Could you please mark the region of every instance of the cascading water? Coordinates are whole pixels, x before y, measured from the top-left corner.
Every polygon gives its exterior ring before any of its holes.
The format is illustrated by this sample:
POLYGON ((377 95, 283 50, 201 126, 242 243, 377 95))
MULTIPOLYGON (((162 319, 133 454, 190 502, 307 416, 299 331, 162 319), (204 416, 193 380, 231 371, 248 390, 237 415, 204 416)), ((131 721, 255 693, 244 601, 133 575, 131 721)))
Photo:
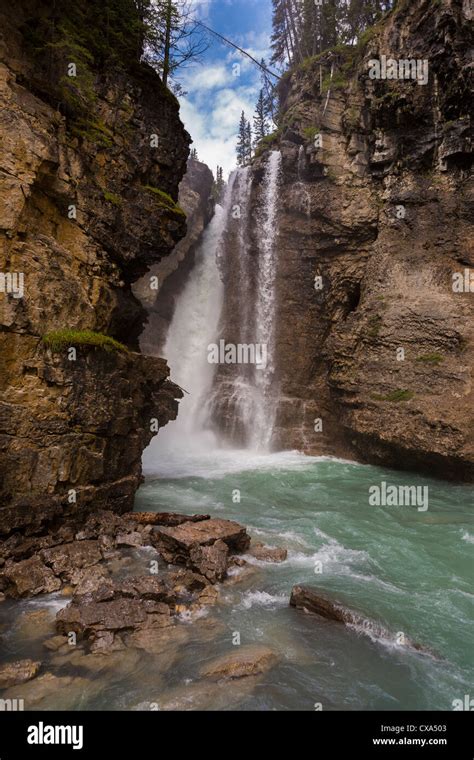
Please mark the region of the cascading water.
POLYGON ((230 289, 228 309, 224 308, 224 326, 240 344, 254 347, 256 357, 267 360, 246 365, 242 364, 220 370, 215 384, 212 405, 215 419, 223 425, 227 439, 243 443, 253 450, 266 451, 270 447, 276 412, 275 366, 276 278, 277 265, 275 244, 278 232, 277 215, 282 158, 278 150, 270 154, 260 190, 253 186, 251 168, 238 170, 233 192, 232 208, 238 209, 237 217, 228 230, 225 255, 227 259, 225 266, 230 289), (238 307, 239 322, 235 325, 235 311, 238 307), (252 205, 258 206, 256 213, 252 214, 252 205))
POLYGON ((275 371, 275 338, 276 304, 275 284, 276 276, 276 259, 275 246, 277 234, 277 221, 278 199, 282 159, 280 151, 274 151, 270 155, 264 179, 264 188, 258 237, 258 273, 255 323, 257 345, 266 345, 267 359, 266 367, 262 369, 255 368, 255 385, 257 393, 257 403, 252 427, 251 442, 255 448, 266 449, 270 446, 276 412, 276 404, 272 389, 275 371))
POLYGON ((266 451, 270 446, 276 411, 274 382, 275 372, 275 336, 276 302, 275 298, 277 215, 282 154, 275 150, 269 156, 258 204, 256 226, 251 212, 253 184, 251 167, 237 170, 231 175, 222 206, 217 207, 215 216, 206 232, 196 257, 196 262, 185 288, 179 297, 163 353, 171 367, 171 379, 187 392, 181 402, 177 421, 169 425, 154 441, 144 458, 145 467, 160 453, 167 450, 171 444, 183 448, 213 448, 217 445, 214 431, 219 432, 223 415, 227 420, 225 437, 234 443, 239 442, 254 450, 266 451), (216 377, 216 365, 209 362, 209 346, 220 341, 256 346, 258 356, 264 351, 266 362, 220 366, 216 377), (229 264, 233 267, 232 293, 226 292, 220 269, 220 263, 224 272, 229 264), (237 259, 230 261, 233 251, 237 259))
POLYGON ((208 362, 208 347, 216 338, 224 295, 224 289, 218 266, 220 248, 230 212, 234 182, 236 177, 235 172, 230 179, 222 206, 217 205, 215 214, 205 233, 197 254, 194 268, 186 285, 178 300, 163 352, 170 366, 172 380, 186 392, 180 404, 178 419, 161 432, 144 456, 144 465, 153 461, 157 453, 168 448, 170 443, 182 445, 213 446, 214 436, 206 427, 208 413, 207 403, 212 386, 215 366, 208 362))

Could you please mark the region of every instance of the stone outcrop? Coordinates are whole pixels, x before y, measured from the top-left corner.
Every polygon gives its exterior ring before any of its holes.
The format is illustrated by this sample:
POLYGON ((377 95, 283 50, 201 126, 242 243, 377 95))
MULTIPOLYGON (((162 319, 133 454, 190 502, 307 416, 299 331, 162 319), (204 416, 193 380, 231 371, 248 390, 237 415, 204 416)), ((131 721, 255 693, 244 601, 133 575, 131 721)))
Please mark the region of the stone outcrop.
MULTIPOLYGON (((327 52, 285 75, 280 85, 281 113, 271 149, 282 151, 282 167, 277 238, 275 379, 270 395, 277 408, 273 448, 296 448, 315 455, 334 455, 465 480, 474 479, 473 368, 474 364, 473 293, 453 290, 453 275, 474 274, 474 261, 471 243, 472 185, 469 177, 472 149, 468 3, 452 0, 435 3, 419 0, 403 3, 369 32, 358 47, 327 52), (368 62, 381 56, 429 61, 429 82, 424 86, 412 80, 370 80, 368 62)), ((227 252, 222 264, 226 290, 222 335, 230 344, 256 342, 256 335, 243 335, 240 327, 245 310, 253 306, 258 273, 255 250, 268 152, 267 148, 252 161, 249 221, 243 231, 241 221, 232 221, 227 232, 227 252), (249 303, 243 298, 238 248, 244 235, 252 268, 248 276, 249 303)), ((236 389, 228 381, 235 369, 221 366, 215 388, 216 426, 234 440, 241 434, 235 412, 236 389)))
POLYGON ((227 559, 229 551, 234 554, 244 553, 250 547, 250 538, 245 529, 237 523, 231 521, 219 519, 212 519, 195 523, 185 523, 174 528, 158 528, 154 536, 154 544, 165 561, 176 564, 183 564, 200 572, 214 582, 221 580, 225 577, 227 569, 227 559))
POLYGON ((210 221, 214 211, 214 201, 212 195, 214 177, 207 165, 190 157, 187 166, 187 170, 179 188, 179 205, 185 211, 187 218, 187 234, 177 245, 171 255, 150 269, 149 273, 136 283, 133 290, 148 312, 148 319, 140 339, 141 348, 147 355, 159 356, 164 346, 168 329, 173 317, 177 299, 189 276, 195 261, 195 254, 201 240, 202 235, 210 221))
MULTIPOLYGON (((23 275, 23 297, 0 291, 0 474, 0 534, 23 528, 36 531, 48 519, 105 507, 122 512, 130 509, 141 478, 141 454, 157 430, 176 417, 180 390, 170 382, 166 362, 138 354, 138 338, 147 314, 132 293, 131 286, 154 263, 167 256, 186 232, 185 215, 176 203, 178 188, 187 164, 189 138, 180 121, 178 103, 151 68, 135 59, 127 68, 90 64, 90 105, 79 119, 64 93, 56 94, 65 72, 51 64, 54 53, 35 58, 38 41, 31 38, 44 27, 53 6, 38 0, 1 10, 0 67, 0 273, 23 275), (124 350, 105 350, 108 345, 94 347, 80 337, 86 330, 124 343, 124 350), (46 334, 67 329, 75 332, 58 345, 42 342, 46 334)), ((59 5, 53 10, 60 16, 64 9, 59 5)))
MULTIPOLYGON (((367 618, 339 601, 330 597, 325 593, 316 588, 298 585, 293 587, 290 599, 290 606, 311 614, 317 615, 327 620, 343 624, 353 628, 359 633, 364 633, 373 639, 395 640, 395 636, 380 624, 367 618)), ((431 656, 435 656, 431 650, 420 644, 413 641, 403 634, 397 643, 401 645, 431 656)))

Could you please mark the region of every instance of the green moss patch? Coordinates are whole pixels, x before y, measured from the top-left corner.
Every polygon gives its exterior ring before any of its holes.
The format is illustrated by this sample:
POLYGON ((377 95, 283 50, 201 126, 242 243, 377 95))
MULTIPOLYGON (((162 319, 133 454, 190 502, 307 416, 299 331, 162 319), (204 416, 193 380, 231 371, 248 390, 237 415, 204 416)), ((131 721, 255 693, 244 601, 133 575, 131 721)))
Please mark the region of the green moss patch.
POLYGON ((428 354, 417 357, 416 361, 420 363, 424 363, 434 365, 438 365, 444 362, 444 358, 441 354, 437 353, 431 353, 433 354, 428 354))
POLYGON ((384 396, 379 394, 372 394, 372 399, 379 401, 385 401, 393 403, 398 403, 410 401, 412 399, 413 399, 415 394, 411 391, 407 390, 403 390, 399 389, 401 390, 396 390, 384 396))
POLYGON ((42 339, 43 343, 54 352, 58 352, 70 347, 75 347, 79 345, 100 348, 110 352, 128 352, 127 346, 104 334, 86 330, 63 329, 47 333, 42 339))
POLYGON ((184 210, 177 204, 175 202, 170 195, 158 188, 148 185, 143 186, 143 190, 153 194, 158 204, 167 210, 180 216, 186 217, 184 210))
POLYGON ((122 203, 122 199, 117 195, 113 193, 108 191, 104 191, 103 194, 104 199, 109 203, 113 204, 113 205, 119 207, 122 203))

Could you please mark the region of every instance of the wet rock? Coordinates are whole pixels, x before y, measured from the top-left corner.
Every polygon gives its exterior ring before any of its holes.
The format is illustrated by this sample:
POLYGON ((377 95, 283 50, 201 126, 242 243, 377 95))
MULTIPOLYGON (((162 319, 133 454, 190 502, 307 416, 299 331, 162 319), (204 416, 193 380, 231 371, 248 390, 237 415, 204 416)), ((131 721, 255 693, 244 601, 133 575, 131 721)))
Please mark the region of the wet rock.
POLYGON ((51 634, 54 630, 55 615, 54 610, 46 607, 45 609, 26 611, 19 616, 15 623, 15 635, 23 639, 35 640, 51 634))
POLYGON ((168 579, 170 584, 172 585, 173 591, 177 594, 198 592, 204 590, 209 585, 209 581, 201 575, 193 572, 190 570, 180 570, 170 574, 168 579))
POLYGON ((171 625, 164 628, 143 628, 127 636, 127 646, 143 650, 149 654, 153 655, 153 670, 162 673, 169 671, 176 663, 182 655, 183 646, 189 641, 191 635, 188 626, 180 625, 171 625))
POLYGON ((46 673, 24 684, 9 689, 2 695, 4 699, 23 699, 28 710, 49 710, 54 709, 69 710, 74 709, 83 704, 85 698, 90 697, 99 692, 103 687, 98 681, 93 683, 84 678, 68 676, 58 677, 51 673, 46 673))
POLYGON ((109 653, 126 650, 126 648, 120 636, 110 631, 97 631, 90 647, 90 653, 109 653))
POLYGON ((74 595, 84 595, 96 591, 110 575, 107 569, 104 565, 94 565, 94 566, 73 571, 70 576, 70 582, 75 588, 74 595))
POLYGON ((28 659, 26 659, 7 663, 3 665, 0 665, 0 689, 6 689, 26 682, 34 678, 38 672, 42 663, 28 659))
POLYGON ((122 533, 118 534, 116 538, 116 543, 117 547, 129 547, 138 548, 144 545, 145 543, 144 537, 142 533, 136 531, 125 534, 126 533, 122 533))
MULTIPOLYGON (((395 639, 392 633, 377 622, 369 619, 357 612, 348 608, 338 601, 328 597, 317 589, 305 586, 295 586, 292 591, 290 605, 309 613, 316 614, 326 619, 356 627, 359 632, 365 633, 372 638, 395 639)), ((405 636, 404 641, 401 645, 432 657, 439 659, 438 655, 430 648, 416 642, 405 636)))
POLYGON ((198 596, 198 600, 199 604, 206 606, 212 606, 218 603, 219 597, 219 593, 218 589, 213 586, 207 586, 204 590, 200 592, 198 596))
POLYGON ((195 523, 187 522, 174 528, 159 528, 154 535, 155 546, 165 560, 170 563, 183 564, 189 564, 191 550, 198 546, 202 547, 214 545, 218 541, 223 541, 228 547, 231 553, 243 553, 250 547, 250 539, 244 527, 235 522, 219 519, 211 519, 195 523))
POLYGON ((43 563, 39 557, 32 557, 32 558, 8 565, 0 572, 0 582, 3 577, 6 586, 4 590, 7 596, 20 597, 45 593, 51 593, 60 589, 61 585, 60 579, 56 578, 52 570, 43 563))
MULTIPOLYGON (((236 707, 251 695, 259 682, 259 678, 255 676, 242 679, 235 683, 230 691, 226 682, 200 681, 178 687, 159 693, 155 704, 158 705, 160 711, 215 711, 228 710, 230 706, 236 707)), ((149 703, 141 705, 136 709, 148 710, 150 707, 149 703)))
POLYGON ((282 548, 265 546, 263 543, 257 542, 258 543, 253 543, 247 553, 260 561, 275 563, 280 563, 286 561, 288 554, 287 550, 282 548))
POLYGON ((227 574, 229 548, 223 540, 218 540, 211 546, 198 546, 192 547, 189 556, 190 561, 194 569, 195 569, 213 584, 224 580, 227 574))
POLYGON ((130 513, 125 516, 137 523, 145 525, 152 525, 168 527, 175 527, 188 522, 199 522, 211 519, 209 515, 193 515, 191 516, 174 513, 150 512, 144 512, 140 513, 130 513))
POLYGON ((82 604, 72 603, 58 613, 56 619, 56 626, 58 633, 65 633, 74 632, 83 637, 88 637, 95 631, 107 630, 114 631, 132 629, 145 621, 147 614, 142 603, 138 599, 118 598, 111 601, 93 602, 82 604))
POLYGON ((55 575, 69 579, 74 570, 90 567, 99 563, 102 559, 102 554, 98 542, 94 540, 86 540, 82 541, 77 541, 41 551, 41 558, 45 564, 51 567, 55 575))
POLYGON ((62 648, 69 646, 67 636, 57 635, 50 638, 43 642, 43 646, 47 648, 47 649, 51 651, 56 652, 62 648))
POLYGON ((150 600, 173 603, 175 600, 175 596, 165 581, 152 574, 147 576, 142 576, 129 578, 120 583, 115 585, 115 592, 123 596, 128 596, 142 599, 143 600, 150 600))
POLYGON ((304 586, 297 585, 293 588, 290 600, 290 605, 299 609, 319 615, 327 619, 343 623, 353 624, 360 621, 360 616, 341 605, 338 601, 332 600, 319 590, 304 586))
POLYGON ((6 597, 4 593, 2 592, 0 592, 0 603, 4 602, 6 599, 6 597))
POLYGON ((259 645, 252 645, 237 648, 233 653, 219 657, 201 669, 201 675, 208 678, 225 679, 237 679, 264 673, 271 669, 276 663, 278 659, 276 655, 272 650, 265 646, 259 645))

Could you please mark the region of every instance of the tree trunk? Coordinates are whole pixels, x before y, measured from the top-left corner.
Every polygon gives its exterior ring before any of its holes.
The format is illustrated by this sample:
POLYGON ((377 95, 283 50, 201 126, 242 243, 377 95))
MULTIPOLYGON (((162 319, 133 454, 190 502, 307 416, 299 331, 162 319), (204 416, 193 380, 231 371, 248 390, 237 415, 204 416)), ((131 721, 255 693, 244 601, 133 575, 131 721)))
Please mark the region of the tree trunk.
POLYGON ((171 43, 171 31, 173 11, 172 4, 172 0, 168 0, 166 10, 166 29, 163 64, 163 83, 166 87, 168 84, 170 70, 171 50, 170 51, 171 43))

